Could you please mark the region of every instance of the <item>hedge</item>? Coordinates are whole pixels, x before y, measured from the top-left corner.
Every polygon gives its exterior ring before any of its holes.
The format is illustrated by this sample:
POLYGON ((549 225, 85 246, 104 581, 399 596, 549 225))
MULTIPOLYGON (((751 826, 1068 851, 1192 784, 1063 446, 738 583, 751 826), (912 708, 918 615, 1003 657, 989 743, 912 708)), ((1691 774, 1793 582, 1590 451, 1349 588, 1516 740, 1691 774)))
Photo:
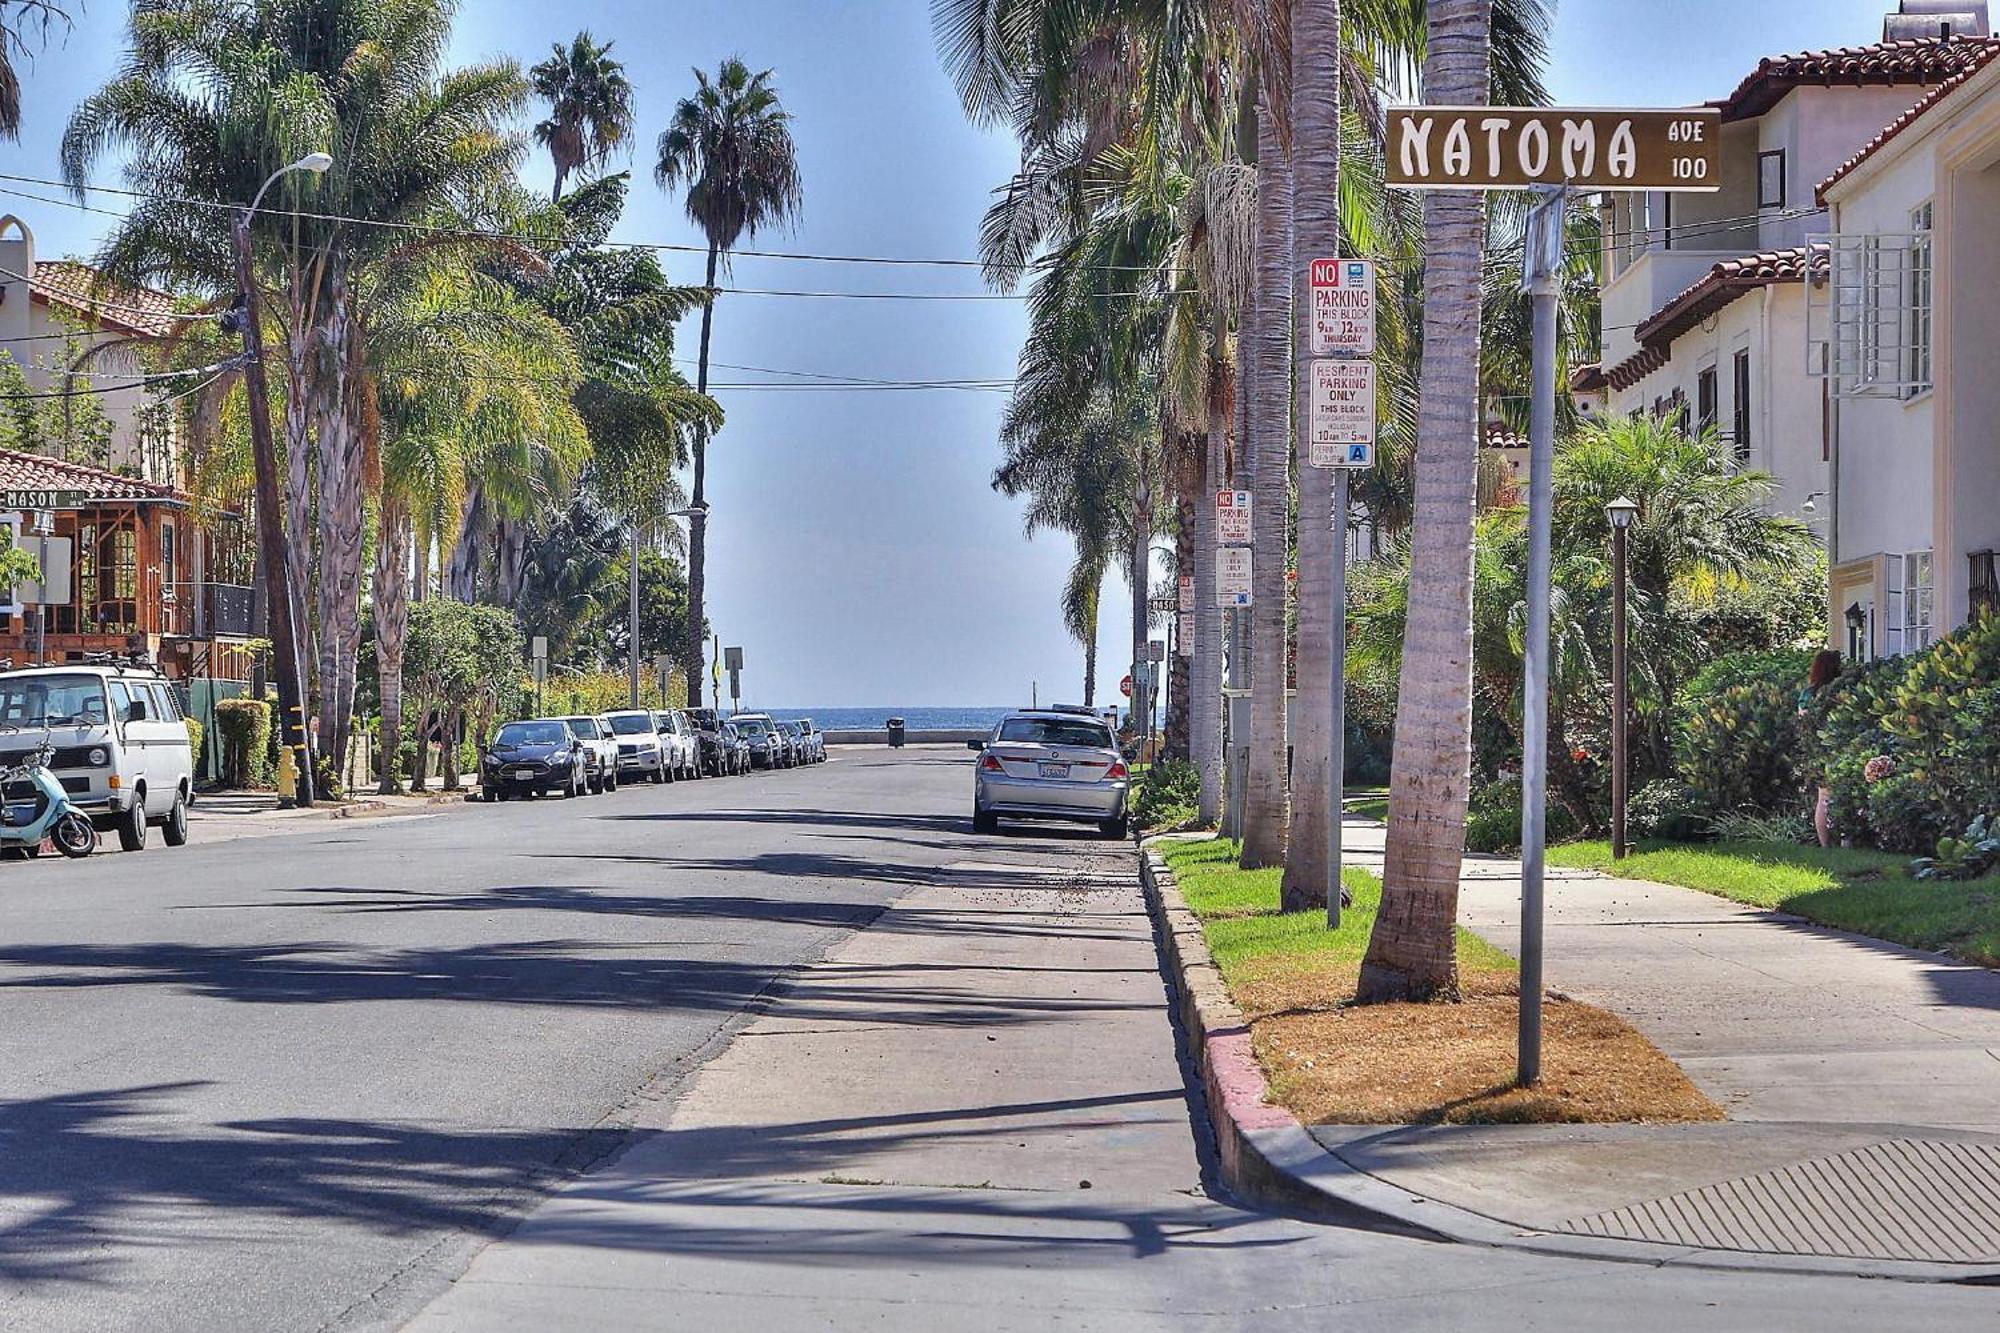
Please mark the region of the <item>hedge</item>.
POLYGON ((236 698, 219 701, 215 707, 216 724, 222 749, 223 781, 229 787, 246 788, 268 785, 271 774, 269 752, 272 727, 271 709, 264 701, 246 698, 236 698))

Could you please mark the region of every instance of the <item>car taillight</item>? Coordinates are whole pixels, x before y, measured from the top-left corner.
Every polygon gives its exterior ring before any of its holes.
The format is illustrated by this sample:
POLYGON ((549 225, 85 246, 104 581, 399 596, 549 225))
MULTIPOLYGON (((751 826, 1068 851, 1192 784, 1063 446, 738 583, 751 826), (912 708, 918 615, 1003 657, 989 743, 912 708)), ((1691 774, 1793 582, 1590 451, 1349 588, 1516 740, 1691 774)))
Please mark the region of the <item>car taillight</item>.
POLYGON ((983 771, 994 772, 1004 772, 1001 762, 997 756, 989 753, 983 756, 979 766, 983 771))
POLYGON ((1123 761, 1114 761, 1110 766, 1106 775, 1109 780, 1123 779, 1128 777, 1128 767, 1123 761))

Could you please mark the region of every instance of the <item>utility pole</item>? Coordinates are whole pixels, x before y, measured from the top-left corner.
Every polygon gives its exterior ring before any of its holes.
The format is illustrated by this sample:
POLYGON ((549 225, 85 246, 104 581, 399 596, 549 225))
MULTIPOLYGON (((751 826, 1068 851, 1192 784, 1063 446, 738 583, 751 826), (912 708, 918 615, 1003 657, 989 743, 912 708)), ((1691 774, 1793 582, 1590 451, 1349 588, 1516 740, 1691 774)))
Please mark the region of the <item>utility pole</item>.
POLYGON ((305 725, 304 680, 296 633, 295 604, 287 575, 286 549, 264 358, 253 271, 250 232, 252 208, 237 208, 231 219, 245 364, 244 368, 253 451, 259 556, 263 568, 267 608, 279 698, 281 744, 294 750, 298 758, 297 805, 313 805, 313 769, 305 725))
POLYGON ((1629 755, 1628 722, 1629 709, 1628 644, 1628 530, 1639 509, 1635 502, 1622 496, 1605 507, 1612 528, 1614 569, 1613 633, 1612 808, 1612 858, 1624 859, 1628 853, 1627 816, 1629 796, 1629 755))
POLYGON ((640 542, 639 527, 636 521, 630 525, 628 649, 629 669, 629 708, 639 708, 641 690, 640 639, 640 542))

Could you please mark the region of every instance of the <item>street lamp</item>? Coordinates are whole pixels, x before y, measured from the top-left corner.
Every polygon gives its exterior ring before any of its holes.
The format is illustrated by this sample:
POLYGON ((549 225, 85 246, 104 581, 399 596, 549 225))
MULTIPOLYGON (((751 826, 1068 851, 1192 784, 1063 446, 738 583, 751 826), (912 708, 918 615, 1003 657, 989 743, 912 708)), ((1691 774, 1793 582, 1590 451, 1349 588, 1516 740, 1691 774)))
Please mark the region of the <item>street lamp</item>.
POLYGON ((1849 632, 1848 641, 1850 658, 1858 661, 1864 657, 1863 647, 1867 628, 1868 613, 1857 600, 1843 613, 1849 632))
MULTIPOLYGON (((639 570, 640 540, 638 524, 634 522, 630 527, 628 650, 629 672, 629 707, 639 708, 641 675, 640 616, 640 581, 639 570)), ((708 511, 706 504, 668 511, 664 516, 668 518, 692 518, 705 517, 708 511)))
POLYGON ((307 690, 296 627, 296 610, 289 578, 275 452, 270 423, 268 394, 250 239, 250 223, 265 193, 280 177, 296 171, 323 173, 332 165, 331 155, 317 151, 272 173, 258 190, 247 208, 234 209, 231 228, 240 305, 231 315, 243 339, 245 380, 252 438, 259 548, 278 686, 281 736, 299 757, 295 804, 309 807, 313 802, 313 773, 305 714, 307 690))
POLYGON ((1624 859, 1628 852, 1626 832, 1629 779, 1627 639, 1628 530, 1640 507, 1633 501, 1622 496, 1606 505, 1605 512, 1612 530, 1614 565, 1613 641, 1612 798, 1612 858, 1624 859))

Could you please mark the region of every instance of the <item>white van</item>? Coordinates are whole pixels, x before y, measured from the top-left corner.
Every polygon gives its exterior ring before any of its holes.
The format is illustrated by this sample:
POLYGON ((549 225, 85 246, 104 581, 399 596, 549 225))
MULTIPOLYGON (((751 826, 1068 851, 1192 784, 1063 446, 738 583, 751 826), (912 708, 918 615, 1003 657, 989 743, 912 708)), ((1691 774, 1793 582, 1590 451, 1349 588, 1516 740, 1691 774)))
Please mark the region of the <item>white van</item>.
POLYGON ((145 847, 150 826, 158 826, 170 847, 184 845, 188 835, 188 808, 193 794, 194 758, 184 718, 171 683, 152 666, 89 663, 0 671, 0 763, 13 764, 47 734, 56 749, 50 769, 73 801, 101 831, 115 831, 124 850, 135 851, 145 847))

